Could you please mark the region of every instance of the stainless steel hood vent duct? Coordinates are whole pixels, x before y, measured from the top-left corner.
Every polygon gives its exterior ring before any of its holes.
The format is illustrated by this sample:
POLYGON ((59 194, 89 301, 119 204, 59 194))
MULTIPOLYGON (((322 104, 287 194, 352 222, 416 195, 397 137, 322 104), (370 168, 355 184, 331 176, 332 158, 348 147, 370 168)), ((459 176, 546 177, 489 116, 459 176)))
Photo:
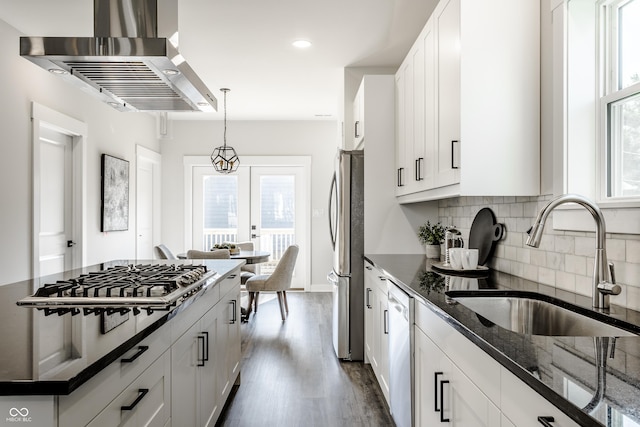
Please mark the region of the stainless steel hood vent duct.
POLYGON ((62 77, 120 111, 191 111, 212 112, 217 111, 217 100, 178 51, 177 10, 177 0, 94 0, 94 37, 20 37, 20 54, 41 67, 62 77))

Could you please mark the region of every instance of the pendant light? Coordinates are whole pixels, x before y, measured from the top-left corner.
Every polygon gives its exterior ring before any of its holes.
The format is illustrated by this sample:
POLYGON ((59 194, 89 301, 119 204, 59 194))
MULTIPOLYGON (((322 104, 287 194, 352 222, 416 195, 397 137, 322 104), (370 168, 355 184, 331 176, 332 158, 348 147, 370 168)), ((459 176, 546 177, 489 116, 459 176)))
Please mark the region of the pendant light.
POLYGON ((226 99, 227 93, 231 90, 227 88, 222 88, 220 89, 224 94, 224 129, 223 146, 220 146, 214 149, 210 157, 215 170, 220 173, 228 174, 234 172, 238 169, 240 162, 237 154, 234 148, 226 145, 227 122, 226 99))

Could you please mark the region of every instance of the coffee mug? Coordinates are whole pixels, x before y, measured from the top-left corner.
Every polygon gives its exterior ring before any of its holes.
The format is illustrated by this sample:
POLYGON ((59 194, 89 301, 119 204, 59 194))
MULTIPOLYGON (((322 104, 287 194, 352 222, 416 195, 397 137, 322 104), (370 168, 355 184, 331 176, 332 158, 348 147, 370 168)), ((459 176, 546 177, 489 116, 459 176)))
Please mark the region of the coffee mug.
POLYGON ((463 269, 463 265, 462 260, 463 260, 462 251, 465 249, 459 248, 450 248, 448 249, 449 253, 449 259, 451 267, 458 270, 463 269))
POLYGON ((461 257, 462 265, 463 269, 472 270, 477 269, 478 265, 478 249, 462 249, 461 252, 462 256, 461 257))

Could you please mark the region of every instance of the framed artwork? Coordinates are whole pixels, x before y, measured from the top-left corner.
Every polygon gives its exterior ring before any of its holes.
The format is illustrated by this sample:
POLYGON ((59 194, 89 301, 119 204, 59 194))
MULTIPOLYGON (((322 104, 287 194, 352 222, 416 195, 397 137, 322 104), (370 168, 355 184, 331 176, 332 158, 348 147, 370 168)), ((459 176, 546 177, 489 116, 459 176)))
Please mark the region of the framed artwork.
POLYGON ((101 211, 101 231, 123 231, 128 230, 129 212, 129 162, 106 154, 102 154, 101 170, 102 176, 101 182, 102 186, 101 191, 101 198, 102 202, 101 211))

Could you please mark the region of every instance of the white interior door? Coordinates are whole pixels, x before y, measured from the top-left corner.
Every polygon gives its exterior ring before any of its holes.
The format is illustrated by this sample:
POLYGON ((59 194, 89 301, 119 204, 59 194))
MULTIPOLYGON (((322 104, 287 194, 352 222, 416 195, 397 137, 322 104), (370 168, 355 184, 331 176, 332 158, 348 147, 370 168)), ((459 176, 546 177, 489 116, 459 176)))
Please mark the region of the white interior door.
POLYGON ((39 179, 40 197, 39 220, 39 249, 38 258, 40 276, 52 274, 72 268, 72 258, 70 253, 73 243, 68 243, 73 241, 71 221, 73 197, 72 186, 72 153, 73 141, 72 137, 47 127, 41 125, 39 135, 39 179))
POLYGON ((140 260, 146 260, 155 258, 154 246, 159 244, 160 213, 161 209, 160 202, 160 164, 161 156, 157 153, 137 145, 136 166, 136 258, 140 260))

